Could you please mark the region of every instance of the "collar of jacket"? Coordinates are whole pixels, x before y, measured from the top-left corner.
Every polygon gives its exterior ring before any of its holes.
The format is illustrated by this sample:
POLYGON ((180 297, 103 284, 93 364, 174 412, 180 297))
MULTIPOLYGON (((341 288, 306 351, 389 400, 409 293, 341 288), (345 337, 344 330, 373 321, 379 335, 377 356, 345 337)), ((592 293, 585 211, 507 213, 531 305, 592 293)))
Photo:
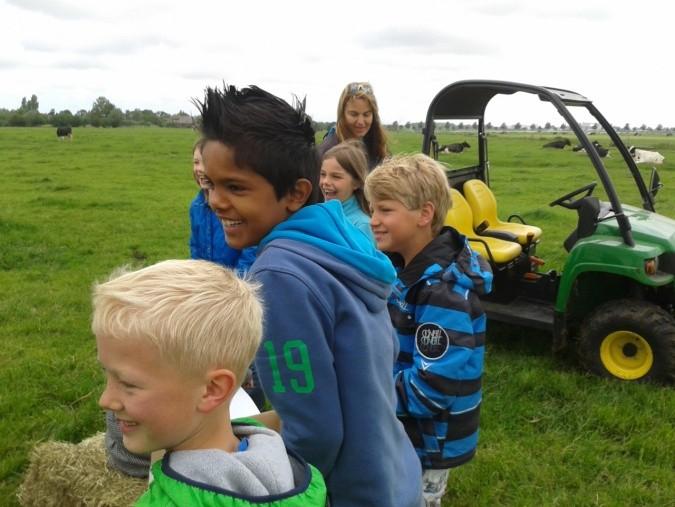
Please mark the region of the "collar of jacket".
POLYGON ((444 227, 439 234, 418 253, 407 266, 403 266, 403 258, 397 254, 390 255, 391 260, 398 272, 398 278, 405 286, 410 287, 422 279, 428 278, 442 272, 455 261, 462 250, 466 239, 452 227, 444 227))

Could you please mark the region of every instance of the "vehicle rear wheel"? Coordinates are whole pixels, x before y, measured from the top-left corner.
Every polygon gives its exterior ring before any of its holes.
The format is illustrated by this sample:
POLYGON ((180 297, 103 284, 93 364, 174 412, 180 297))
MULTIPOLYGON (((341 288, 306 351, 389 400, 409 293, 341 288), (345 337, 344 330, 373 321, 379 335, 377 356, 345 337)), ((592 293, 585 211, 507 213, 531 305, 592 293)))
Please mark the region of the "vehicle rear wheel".
POLYGON ((667 312, 655 304, 638 300, 615 300, 606 303, 595 309, 582 323, 578 351, 579 360, 584 367, 597 375, 631 381, 652 381, 663 382, 675 380, 675 319, 667 312))

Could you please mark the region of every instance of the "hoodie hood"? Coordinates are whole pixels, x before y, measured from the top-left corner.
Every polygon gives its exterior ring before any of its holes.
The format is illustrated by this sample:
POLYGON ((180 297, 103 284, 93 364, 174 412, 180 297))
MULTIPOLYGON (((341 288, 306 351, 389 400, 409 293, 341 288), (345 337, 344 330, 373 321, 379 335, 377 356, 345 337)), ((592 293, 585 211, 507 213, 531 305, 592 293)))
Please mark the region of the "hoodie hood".
POLYGON ((456 285, 475 292, 479 295, 490 293, 493 276, 490 268, 486 261, 470 248, 467 238, 451 227, 444 227, 438 236, 433 240, 404 267, 400 267, 401 259, 397 257, 394 262, 400 269, 399 278, 406 286, 410 287, 421 279, 440 278, 444 281, 452 282, 456 285))
POLYGON ((237 452, 230 453, 215 449, 206 449, 170 452, 152 466, 153 480, 150 487, 134 505, 140 507, 199 505, 215 507, 238 506, 268 506, 301 505, 311 507, 323 506, 326 502, 325 482, 317 471, 296 454, 287 450, 280 435, 265 428, 254 426, 244 426, 235 424, 233 428, 235 433, 242 441, 237 452))
POLYGON ((307 206, 292 215, 286 220, 280 223, 266 236, 261 241, 260 246, 261 252, 270 241, 282 239, 297 241, 313 247, 331 255, 340 261, 355 269, 362 274, 381 283, 389 285, 396 279, 396 272, 390 261, 384 254, 377 250, 370 239, 347 220, 344 214, 342 204, 337 200, 332 200, 324 203, 307 206))

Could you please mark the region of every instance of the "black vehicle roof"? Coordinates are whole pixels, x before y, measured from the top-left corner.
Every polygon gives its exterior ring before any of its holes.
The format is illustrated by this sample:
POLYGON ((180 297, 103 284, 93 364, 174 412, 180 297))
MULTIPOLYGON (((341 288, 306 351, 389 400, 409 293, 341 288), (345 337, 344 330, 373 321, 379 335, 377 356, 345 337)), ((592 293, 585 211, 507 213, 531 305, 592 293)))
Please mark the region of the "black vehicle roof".
POLYGON ((435 119, 454 119, 482 118, 487 105, 496 94, 512 94, 518 92, 524 92, 538 95, 541 101, 551 101, 550 97, 556 96, 566 105, 575 105, 588 104, 592 102, 582 95, 572 91, 556 88, 531 85, 513 82, 485 80, 467 80, 456 82, 443 88, 431 102, 428 113, 435 119))

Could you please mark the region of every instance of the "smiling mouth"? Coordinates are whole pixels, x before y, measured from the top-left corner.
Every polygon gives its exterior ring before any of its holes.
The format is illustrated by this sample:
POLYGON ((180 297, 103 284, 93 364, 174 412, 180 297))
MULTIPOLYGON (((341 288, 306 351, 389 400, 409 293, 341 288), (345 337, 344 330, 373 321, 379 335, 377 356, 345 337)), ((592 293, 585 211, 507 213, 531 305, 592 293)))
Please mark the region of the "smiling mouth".
POLYGON ((242 222, 244 221, 238 221, 226 219, 221 218, 220 220, 222 225, 226 228, 229 228, 238 226, 244 223, 242 222))
POLYGON ((122 433, 126 433, 130 431, 134 428, 138 426, 138 423, 117 418, 118 427, 122 433))

